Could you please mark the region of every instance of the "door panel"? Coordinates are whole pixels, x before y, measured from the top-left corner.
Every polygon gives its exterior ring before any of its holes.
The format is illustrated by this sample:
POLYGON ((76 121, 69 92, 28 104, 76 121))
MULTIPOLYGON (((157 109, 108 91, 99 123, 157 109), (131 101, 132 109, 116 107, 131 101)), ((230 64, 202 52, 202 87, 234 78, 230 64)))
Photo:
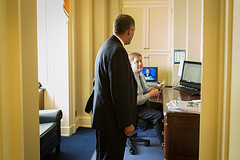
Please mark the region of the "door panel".
POLYGON ((170 44, 169 46, 170 31, 169 20, 170 22, 169 15, 169 11, 168 7, 151 7, 153 8, 149 8, 149 22, 148 34, 149 32, 148 39, 148 48, 153 49, 169 49, 170 44))

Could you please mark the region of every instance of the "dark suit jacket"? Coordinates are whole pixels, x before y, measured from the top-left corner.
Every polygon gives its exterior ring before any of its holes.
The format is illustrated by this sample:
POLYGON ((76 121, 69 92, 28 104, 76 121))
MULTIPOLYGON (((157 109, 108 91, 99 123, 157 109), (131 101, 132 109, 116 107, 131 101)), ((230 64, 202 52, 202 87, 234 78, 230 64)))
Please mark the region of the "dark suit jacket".
POLYGON ((85 110, 87 112, 91 111, 91 107, 93 106, 93 118, 92 127, 100 130, 109 129, 109 126, 113 126, 124 129, 126 127, 132 124, 136 125, 137 113, 137 85, 131 67, 128 57, 128 54, 119 40, 116 36, 112 35, 103 45, 100 49, 96 58, 95 67, 95 82, 93 90, 91 95, 87 103, 85 110))
POLYGON ((86 113, 91 113, 89 112, 93 111, 93 104, 94 92, 94 88, 95 80, 93 80, 93 87, 92 92, 88 100, 86 105, 85 110, 86 113))
POLYGON ((150 74, 147 75, 145 72, 144 76, 147 77, 152 77, 152 75, 150 74))

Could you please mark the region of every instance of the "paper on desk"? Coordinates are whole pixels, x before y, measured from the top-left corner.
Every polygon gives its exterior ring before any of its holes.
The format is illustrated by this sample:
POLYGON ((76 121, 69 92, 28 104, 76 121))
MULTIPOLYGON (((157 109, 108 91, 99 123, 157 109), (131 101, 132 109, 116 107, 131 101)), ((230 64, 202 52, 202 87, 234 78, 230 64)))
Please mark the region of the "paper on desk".
POLYGON ((167 106, 168 111, 180 112, 179 111, 181 110, 178 110, 177 101, 175 100, 173 100, 166 104, 167 106))
POLYGON ((192 113, 195 113, 200 114, 201 108, 201 101, 194 101, 196 100, 190 101, 179 101, 173 100, 168 103, 167 104, 168 110, 180 110, 192 113))
POLYGON ((201 108, 201 103, 196 102, 192 101, 178 101, 178 109, 181 110, 193 113, 197 113, 200 114, 201 108))

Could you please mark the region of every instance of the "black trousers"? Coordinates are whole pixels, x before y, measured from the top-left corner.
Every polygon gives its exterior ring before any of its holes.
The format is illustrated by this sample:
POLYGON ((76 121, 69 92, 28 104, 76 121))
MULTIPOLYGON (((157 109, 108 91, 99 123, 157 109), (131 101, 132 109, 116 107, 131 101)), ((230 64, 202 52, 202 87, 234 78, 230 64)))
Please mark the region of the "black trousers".
POLYGON ((160 142, 160 143, 164 142, 162 140, 162 132, 163 128, 162 121, 163 116, 161 111, 147 107, 145 106, 147 105, 139 105, 138 108, 138 118, 139 118, 148 122, 149 123, 151 123, 155 129, 160 142))
POLYGON ((123 129, 116 129, 110 128, 104 131, 96 130, 96 160, 123 160, 126 143, 126 139, 127 137, 124 132, 123 129))

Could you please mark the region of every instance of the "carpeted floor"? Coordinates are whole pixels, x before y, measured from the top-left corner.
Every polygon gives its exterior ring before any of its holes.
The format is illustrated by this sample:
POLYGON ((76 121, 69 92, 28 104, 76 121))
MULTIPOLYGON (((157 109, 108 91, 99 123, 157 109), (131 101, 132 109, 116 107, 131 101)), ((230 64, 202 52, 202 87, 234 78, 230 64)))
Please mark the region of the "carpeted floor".
MULTIPOLYGON (((145 139, 149 139, 150 141, 150 146, 144 146, 144 144, 140 142, 135 144, 134 146, 136 150, 136 154, 135 155, 131 155, 127 146, 125 149, 125 151, 124 160, 163 160, 163 150, 157 137, 156 133, 154 129, 149 129, 145 131, 137 130, 137 133, 139 138, 141 137, 145 139)), ((96 160, 95 153, 96 155, 95 151, 91 159, 92 160, 96 160)))
MULTIPOLYGON (((56 153, 54 149, 50 154, 49 154, 45 160, 95 160, 95 142, 96 144, 95 137, 95 130, 88 128, 79 127, 77 130, 76 134, 73 135, 69 137, 62 137, 61 146, 61 153, 56 153)), ((138 134, 138 137, 142 137, 150 140, 150 146, 146 147, 141 143, 137 143, 135 146, 137 154, 132 156, 129 152, 128 148, 126 146, 124 160, 163 160, 163 151, 154 129, 149 129, 145 131, 143 131, 137 130, 138 134)))
POLYGON ((157 137, 144 137, 145 139, 149 139, 150 141, 150 146, 144 146, 143 143, 139 143, 135 145, 136 151, 137 152, 136 155, 131 155, 129 152, 128 148, 126 147, 125 151, 124 160, 163 160, 163 150, 157 137))
POLYGON ((79 127, 77 130, 77 132, 73 135, 69 137, 62 137, 61 142, 61 151, 60 153, 56 153, 54 149, 49 155, 48 154, 46 160, 90 160, 95 150, 95 130, 88 128, 79 127))

